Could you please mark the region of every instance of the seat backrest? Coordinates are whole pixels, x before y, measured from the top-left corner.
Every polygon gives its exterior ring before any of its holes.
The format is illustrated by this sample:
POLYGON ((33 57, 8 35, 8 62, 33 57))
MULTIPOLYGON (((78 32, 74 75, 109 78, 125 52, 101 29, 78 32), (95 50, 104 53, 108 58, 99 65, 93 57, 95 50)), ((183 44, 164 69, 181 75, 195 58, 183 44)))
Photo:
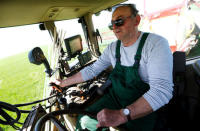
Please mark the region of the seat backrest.
POLYGON ((174 97, 179 96, 183 94, 185 84, 185 80, 183 79, 185 79, 186 65, 186 56, 185 52, 177 51, 176 50, 173 54, 173 74, 174 90, 174 97))
POLYGON ((158 110, 158 116, 159 114, 161 121, 164 123, 160 131, 177 131, 200 130, 200 127, 198 121, 200 121, 200 111, 199 113, 200 107, 200 75, 199 77, 200 71, 200 61, 196 61, 194 64, 190 65, 186 65, 186 57, 185 52, 183 52, 177 51, 173 53, 173 72, 174 92, 173 97, 167 105, 158 110), (196 73, 197 75, 194 74, 196 73))
POLYGON ((183 115, 176 112, 180 112, 180 101, 181 101, 180 97, 183 93, 185 86, 185 80, 186 62, 185 52, 184 52, 177 51, 173 53, 173 78, 174 86, 173 97, 168 104, 164 106, 157 111, 158 116, 158 120, 154 131, 173 131, 177 129, 177 125, 175 123, 180 119, 177 117, 174 118, 174 116, 179 116, 183 115))
MULTIPOLYGON (((167 127, 169 127, 171 131, 184 130, 193 130, 194 126, 196 129, 198 126, 198 130, 200 130, 198 124, 195 123, 199 117, 199 112, 198 114, 199 108, 199 100, 197 99, 199 95, 198 95, 199 90, 198 86, 195 81, 194 72, 194 68, 193 70, 192 65, 187 65, 186 67, 186 57, 185 52, 184 52, 177 51, 173 53, 173 72, 174 92, 173 97, 170 101, 166 106, 167 123, 167 127)), ((199 63, 195 64, 198 65, 198 64, 199 63)))
POLYGON ((176 74, 185 72, 186 68, 186 57, 185 52, 177 51, 176 50, 173 54, 173 74, 176 74))

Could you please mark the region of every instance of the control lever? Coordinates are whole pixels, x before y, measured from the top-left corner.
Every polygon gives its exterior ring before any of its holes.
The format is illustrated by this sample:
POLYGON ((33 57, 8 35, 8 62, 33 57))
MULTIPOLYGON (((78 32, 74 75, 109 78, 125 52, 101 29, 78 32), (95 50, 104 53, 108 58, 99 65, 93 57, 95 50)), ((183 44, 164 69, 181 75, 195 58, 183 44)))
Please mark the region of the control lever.
POLYGON ((62 92, 62 88, 54 83, 49 83, 49 86, 53 86, 51 87, 57 90, 57 91, 62 92))
POLYGON ((97 89, 97 93, 100 95, 104 95, 106 89, 111 86, 112 83, 111 80, 108 79, 102 86, 97 89))

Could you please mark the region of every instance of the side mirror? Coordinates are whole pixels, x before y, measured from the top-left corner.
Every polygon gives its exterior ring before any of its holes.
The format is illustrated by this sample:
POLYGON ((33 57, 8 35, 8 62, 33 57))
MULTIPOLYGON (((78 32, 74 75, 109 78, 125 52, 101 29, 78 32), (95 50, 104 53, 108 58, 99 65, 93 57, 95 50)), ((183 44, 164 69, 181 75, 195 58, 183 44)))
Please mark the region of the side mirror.
POLYGON ((34 48, 29 52, 28 56, 30 63, 36 64, 37 65, 44 64, 44 65, 46 69, 46 71, 45 72, 50 76, 48 77, 52 76, 52 69, 51 69, 49 64, 45 56, 44 55, 44 54, 41 48, 40 47, 36 47, 34 48))

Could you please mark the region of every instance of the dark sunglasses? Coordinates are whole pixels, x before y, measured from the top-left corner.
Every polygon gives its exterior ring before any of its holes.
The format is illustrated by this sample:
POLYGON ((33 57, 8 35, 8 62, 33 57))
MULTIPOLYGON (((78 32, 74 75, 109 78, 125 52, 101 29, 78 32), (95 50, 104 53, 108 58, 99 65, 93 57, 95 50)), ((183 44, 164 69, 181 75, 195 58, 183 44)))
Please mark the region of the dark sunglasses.
POLYGON ((134 16, 132 15, 127 17, 121 18, 116 19, 118 20, 111 21, 111 22, 108 27, 109 27, 110 30, 113 30, 113 27, 114 25, 118 27, 123 26, 126 19, 131 18, 134 16))

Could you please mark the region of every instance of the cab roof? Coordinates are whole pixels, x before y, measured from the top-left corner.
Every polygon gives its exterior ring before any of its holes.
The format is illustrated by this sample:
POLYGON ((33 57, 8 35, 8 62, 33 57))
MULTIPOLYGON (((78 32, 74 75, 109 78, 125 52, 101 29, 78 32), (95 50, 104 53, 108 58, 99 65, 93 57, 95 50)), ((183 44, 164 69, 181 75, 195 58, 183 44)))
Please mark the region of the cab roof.
POLYGON ((71 19, 78 18, 83 16, 89 13, 93 13, 91 14, 97 13, 102 10, 106 9, 122 2, 127 1, 125 0, 1 0, 0 3, 0 13, 1 11, 0 20, 0 28, 2 27, 6 27, 23 25, 39 23, 47 21, 55 21, 71 19))

